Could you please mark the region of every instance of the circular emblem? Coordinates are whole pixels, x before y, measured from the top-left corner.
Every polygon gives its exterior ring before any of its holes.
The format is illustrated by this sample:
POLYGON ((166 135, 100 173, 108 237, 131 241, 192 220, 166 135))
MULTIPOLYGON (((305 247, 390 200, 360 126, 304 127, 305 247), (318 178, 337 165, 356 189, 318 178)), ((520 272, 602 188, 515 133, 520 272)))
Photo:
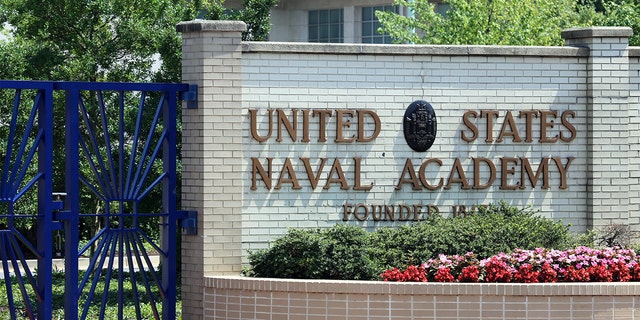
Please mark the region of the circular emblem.
POLYGON ((404 117, 403 126, 404 136, 407 143, 412 149, 418 152, 425 152, 431 147, 436 137, 437 127, 437 122, 435 113, 433 107, 427 102, 423 100, 417 100, 410 104, 405 112, 404 117))

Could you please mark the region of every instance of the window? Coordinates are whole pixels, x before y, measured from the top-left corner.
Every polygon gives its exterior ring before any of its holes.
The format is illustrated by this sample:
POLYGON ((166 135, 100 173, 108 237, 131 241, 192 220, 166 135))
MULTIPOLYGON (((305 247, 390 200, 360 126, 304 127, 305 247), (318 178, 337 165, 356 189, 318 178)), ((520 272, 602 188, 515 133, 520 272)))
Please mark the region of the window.
POLYGON ((451 9, 451 5, 447 3, 438 3, 436 7, 436 12, 446 18, 447 16, 447 12, 451 9))
POLYGON ((375 14, 376 11, 386 11, 393 12, 398 14, 400 11, 398 6, 377 6, 373 7, 362 7, 362 43, 370 43, 387 44, 392 43, 391 37, 387 34, 382 34, 378 33, 378 29, 381 25, 378 19, 375 14))
POLYGON ((343 9, 332 9, 330 10, 317 10, 309 11, 308 38, 310 42, 339 43, 344 42, 344 16, 343 9))

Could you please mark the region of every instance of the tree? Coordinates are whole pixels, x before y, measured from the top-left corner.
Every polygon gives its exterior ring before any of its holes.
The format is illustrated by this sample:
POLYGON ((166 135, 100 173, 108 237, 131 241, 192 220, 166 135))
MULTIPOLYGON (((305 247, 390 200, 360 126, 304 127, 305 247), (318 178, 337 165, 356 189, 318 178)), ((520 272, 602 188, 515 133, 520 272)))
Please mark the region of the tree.
MULTIPOLYGON (((139 82, 181 82, 181 39, 175 28, 177 22, 195 19, 201 12, 223 7, 223 1, 189 0, 4 0, 0 2, 0 22, 7 26, 8 36, 0 42, 0 76, 4 79, 139 82)), ((273 0, 252 0, 245 3, 248 7, 224 18, 246 19, 252 40, 264 39, 269 29, 269 10, 277 2, 273 0)), ((54 190, 59 191, 64 190, 64 143, 59 143, 55 148, 54 190)), ((81 211, 87 213, 99 213, 105 209, 105 204, 89 192, 83 193, 81 211)), ((65 111, 59 108, 55 113, 55 141, 63 141, 64 133, 63 116, 65 111)), ((101 225, 97 218, 83 226, 84 237, 91 237, 101 225)), ((138 209, 144 212, 155 212, 151 206, 160 207, 160 191, 149 195, 156 198, 148 208, 138 209)), ((95 94, 86 97, 87 108, 93 108, 97 98, 95 94)), ((11 105, 12 95, 1 93, 2 105, 11 105)), ((80 169, 87 176, 92 176, 90 166, 85 162, 80 169)), ((105 94, 105 103, 114 103, 119 97, 105 94)), ((4 125, 0 130, 0 141, 4 141, 8 134, 4 125)), ((10 113, 1 113, 0 123, 6 123, 10 113)), ((97 152, 106 157, 107 151, 102 145, 97 152)), ((56 105, 62 106, 63 95, 58 95, 56 105)), ((129 97, 132 106, 136 107, 135 97, 129 97)), ((157 224, 151 224, 149 228, 157 232, 157 224)), ((116 111, 109 119, 119 119, 116 111)), ((117 132, 117 127, 109 127, 108 131, 117 132)), ((161 170, 156 164, 154 170, 161 170)))
MULTIPOLYGON (((639 20, 637 0, 615 0, 611 1, 593 0, 581 0, 581 4, 574 0, 524 0, 520 1, 504 0, 443 0, 452 8, 443 16, 434 11, 434 5, 427 0, 396 0, 396 5, 406 6, 413 13, 409 18, 390 12, 376 12, 382 25, 381 32, 389 33, 396 43, 435 44, 515 45, 562 45, 561 30, 572 27, 600 25, 614 25, 631 26, 638 33, 639 20)), ((637 36, 629 40, 634 44, 637 36)))
POLYGON ((271 25, 270 22, 270 10, 279 3, 279 0, 243 0, 243 8, 238 10, 230 10, 224 7, 224 0, 216 0, 207 8, 209 13, 204 16, 212 20, 237 20, 244 21, 247 25, 247 29, 242 36, 243 40, 248 41, 263 41, 267 40, 271 25))
POLYGON ((0 22, 12 26, 11 36, 3 44, 10 46, 18 46, 21 50, 1 50, 13 57, 23 59, 16 65, 24 67, 18 74, 5 72, 5 66, 14 71, 15 59, 6 64, 0 58, 0 70, 7 75, 2 78, 81 81, 161 81, 180 82, 181 69, 180 62, 181 50, 180 36, 174 29, 178 22, 194 19, 203 12, 209 12, 204 16, 209 19, 220 19, 243 20, 248 24, 245 40, 266 40, 270 27, 270 10, 279 0, 244 0, 244 8, 240 10, 229 10, 224 7, 224 0, 55 0, 51 1, 31 0, 2 0, 0 4, 0 22))
POLYGON ((580 26, 627 26, 632 28, 633 34, 629 39, 629 44, 633 46, 640 46, 640 0, 580 0, 578 10, 580 13, 580 26))
POLYGON ((152 67, 162 46, 168 41, 176 41, 175 26, 180 20, 195 17, 197 6, 204 5, 199 1, 175 0, 112 0, 108 1, 70 0, 41 1, 36 0, 5 0, 0 7, 0 17, 2 22, 13 26, 13 40, 32 43, 31 51, 24 58, 30 67, 22 77, 36 79, 86 81, 147 81, 151 79, 154 71, 152 67))

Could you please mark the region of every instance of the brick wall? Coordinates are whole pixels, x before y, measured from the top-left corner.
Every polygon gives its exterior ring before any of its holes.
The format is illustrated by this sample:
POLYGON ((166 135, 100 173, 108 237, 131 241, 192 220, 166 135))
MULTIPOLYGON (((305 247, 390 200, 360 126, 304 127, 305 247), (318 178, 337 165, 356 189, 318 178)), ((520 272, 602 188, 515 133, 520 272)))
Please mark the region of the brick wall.
MULTIPOLYGON (((576 233, 615 222, 639 226, 637 212, 637 152, 638 75, 637 49, 627 47, 628 28, 594 28, 564 31, 567 47, 427 46, 282 43, 230 43, 231 38, 207 38, 213 51, 200 51, 199 70, 185 64, 185 82, 192 73, 203 79, 202 105, 211 104, 216 113, 201 110, 189 111, 209 118, 199 134, 209 153, 200 159, 215 173, 203 181, 210 198, 229 200, 210 204, 216 214, 202 217, 217 222, 216 233, 224 236, 212 246, 236 241, 226 236, 234 232, 243 245, 228 252, 245 256, 245 250, 262 248, 289 228, 327 227, 339 223, 350 223, 370 229, 411 223, 397 220, 399 207, 404 204, 424 216, 430 204, 446 216, 470 210, 473 206, 506 201, 517 206, 532 206, 545 216, 570 224, 576 233), (438 131, 433 147, 426 152, 415 152, 406 144, 402 129, 405 109, 415 100, 427 100, 437 115, 438 131), (367 109, 380 117, 379 134, 369 142, 349 141, 360 129, 368 137, 377 129, 370 116, 358 123, 357 113, 367 109), (385 205, 396 208, 395 221, 374 221, 373 214, 361 220, 366 206, 370 211, 385 205), (410 184, 411 172, 406 171, 409 161, 417 176, 422 162, 431 161, 417 185, 410 184), (237 66, 219 58, 228 49, 234 49, 237 66), (322 125, 315 111, 328 112, 322 125), (343 110, 342 125, 337 125, 337 110, 343 110), (545 162, 549 172, 535 175, 545 162), (442 178, 443 186, 430 190, 427 186, 437 185, 442 178), (221 218, 231 202, 234 209, 221 218), (255 114, 253 135, 251 111, 255 114), (493 177, 489 165, 495 165, 493 177)), ((194 140, 187 134, 183 142, 189 148, 194 140)), ((184 169, 190 170, 188 155, 184 169)))
POLYGON ((629 89, 630 93, 629 100, 629 139, 630 143, 629 156, 629 208, 630 215, 629 223, 633 226, 635 231, 640 231, 640 194, 640 48, 636 47, 629 50, 629 89))
MULTIPOLYGON (((243 98, 245 110, 254 109, 263 117, 258 119, 258 131, 264 135, 268 132, 268 109, 283 109, 291 116, 296 108, 299 115, 304 109, 373 109, 380 117, 382 128, 380 135, 371 143, 336 143, 331 137, 319 144, 311 131, 310 142, 302 142, 301 133, 294 142, 283 129, 283 141, 276 141, 277 125, 273 127, 273 138, 260 143, 249 134, 244 135, 244 164, 243 238, 245 250, 259 248, 290 227, 324 227, 343 222, 343 204, 435 204, 445 216, 479 204, 495 203, 503 199, 516 206, 532 205, 544 215, 571 224, 574 231, 582 232, 589 228, 614 222, 629 223, 627 180, 621 177, 627 173, 629 136, 626 100, 622 101, 614 118, 610 96, 592 99, 619 87, 620 72, 611 74, 612 86, 594 88, 594 82, 601 83, 603 75, 590 67, 594 64, 588 50, 581 46, 571 47, 539 48, 443 46, 383 46, 245 43, 243 63, 243 98), (489 189, 467 189, 460 183, 432 191, 423 188, 416 190, 405 184, 400 191, 395 189, 408 158, 416 168, 427 158, 441 159, 442 166, 429 165, 427 179, 434 184, 441 178, 448 179, 455 159, 460 160, 469 182, 473 181, 473 158, 488 157, 497 167, 497 179, 489 189), (578 132, 572 141, 542 142, 540 118, 534 120, 531 142, 514 142, 511 135, 500 142, 496 141, 508 112, 512 113, 519 135, 525 140, 526 121, 518 116, 520 111, 573 112, 576 116, 568 119, 578 132), (514 190, 501 188, 501 157, 528 158, 534 171, 545 158, 559 158, 563 165, 573 159, 567 171, 567 188, 561 189, 560 173, 551 160, 549 188, 525 178, 525 188, 514 190), (433 147, 425 153, 414 152, 404 141, 402 125, 404 111, 414 100, 426 100, 434 106, 438 122, 438 135, 433 147), (300 157, 309 157, 314 165, 319 165, 320 158, 339 159, 347 177, 355 172, 354 156, 362 158, 361 178, 364 184, 375 183, 370 190, 344 190, 334 183, 328 190, 322 187, 325 180, 320 179, 319 186, 312 188, 300 157), (486 119, 477 119, 478 138, 470 143, 461 138, 462 133, 471 134, 462 121, 465 111, 497 111, 490 137, 486 131, 486 119), (262 165, 267 166, 267 158, 273 158, 273 182, 270 190, 258 177, 255 190, 251 190, 253 158, 260 159, 262 165), (288 157, 302 189, 294 189, 293 183, 282 183, 280 190, 274 187, 288 157)), ((347 222, 369 228, 403 224, 407 222, 356 221, 351 215, 347 222)), ((556 118, 555 127, 546 129, 546 137, 569 133, 556 118)), ((515 171, 508 180, 509 185, 520 183, 520 162, 509 162, 515 171)), ((625 50, 602 63, 604 70, 612 66, 611 61, 624 64, 625 50)), ((488 169, 483 167, 479 180, 488 181, 488 169)), ((327 123, 327 134, 335 132, 335 121, 327 123)), ((244 119, 245 131, 250 127, 248 114, 244 119)), ((329 168, 325 167, 324 177, 329 176, 329 168)))
POLYGON ((205 280, 206 319, 348 319, 352 320, 377 319, 439 319, 526 319, 530 320, 543 319, 581 320, 585 319, 618 320, 638 318, 640 286, 636 283, 599 283, 526 284, 399 283, 321 280, 315 281, 229 277, 210 277, 205 280))
POLYGON ((183 170, 182 209, 198 211, 198 235, 183 235, 183 307, 187 319, 200 319, 208 300, 202 280, 211 275, 238 275, 248 250, 262 248, 289 228, 314 228, 346 223, 369 229, 411 223, 413 217, 426 215, 430 205, 444 215, 461 214, 475 206, 504 200, 516 206, 533 206, 542 215, 568 223, 578 232, 615 223, 630 224, 636 230, 640 229, 638 186, 640 179, 639 142, 640 48, 628 48, 629 28, 593 28, 564 31, 567 47, 541 47, 370 45, 240 42, 240 35, 246 26, 240 22, 194 21, 180 24, 177 29, 183 33, 183 81, 199 84, 198 109, 183 109, 183 170), (405 143, 403 124, 406 108, 415 100, 426 100, 433 106, 437 119, 437 138, 428 152, 415 152, 405 143), (396 210, 389 215, 371 213, 385 206, 396 210), (364 218, 365 207, 372 211, 364 218))
POLYGON ((242 169, 239 162, 233 160, 241 158, 241 110, 240 83, 241 62, 240 38, 245 26, 243 22, 220 22, 207 24, 181 24, 176 28, 184 34, 182 38, 183 54, 182 58, 183 72, 182 77, 185 82, 198 85, 198 109, 184 108, 182 114, 182 209, 198 211, 197 235, 183 235, 181 245, 183 318, 188 319, 200 319, 203 314, 203 276, 210 274, 238 274, 241 269, 241 175, 242 169))

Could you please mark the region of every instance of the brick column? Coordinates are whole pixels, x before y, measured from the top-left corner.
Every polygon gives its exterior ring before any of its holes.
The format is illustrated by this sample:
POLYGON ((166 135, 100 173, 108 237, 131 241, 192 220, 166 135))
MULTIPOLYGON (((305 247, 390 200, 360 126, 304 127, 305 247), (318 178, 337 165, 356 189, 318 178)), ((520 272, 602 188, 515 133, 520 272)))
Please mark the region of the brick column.
POLYGON ((184 319, 203 319, 204 275, 238 275, 241 271, 242 240, 241 235, 242 185, 242 131, 241 34, 246 28, 245 22, 233 21, 191 21, 179 23, 176 30, 182 33, 182 82, 198 85, 198 109, 182 109, 182 209, 198 211, 198 235, 182 235, 182 307, 184 319))
POLYGON ((588 183, 587 187, 589 212, 588 217, 591 228, 597 228, 611 224, 630 224, 629 203, 629 105, 629 74, 628 39, 632 34, 632 29, 627 27, 592 27, 590 28, 571 29, 561 32, 568 46, 588 47, 590 52, 587 67, 587 153, 588 183))

